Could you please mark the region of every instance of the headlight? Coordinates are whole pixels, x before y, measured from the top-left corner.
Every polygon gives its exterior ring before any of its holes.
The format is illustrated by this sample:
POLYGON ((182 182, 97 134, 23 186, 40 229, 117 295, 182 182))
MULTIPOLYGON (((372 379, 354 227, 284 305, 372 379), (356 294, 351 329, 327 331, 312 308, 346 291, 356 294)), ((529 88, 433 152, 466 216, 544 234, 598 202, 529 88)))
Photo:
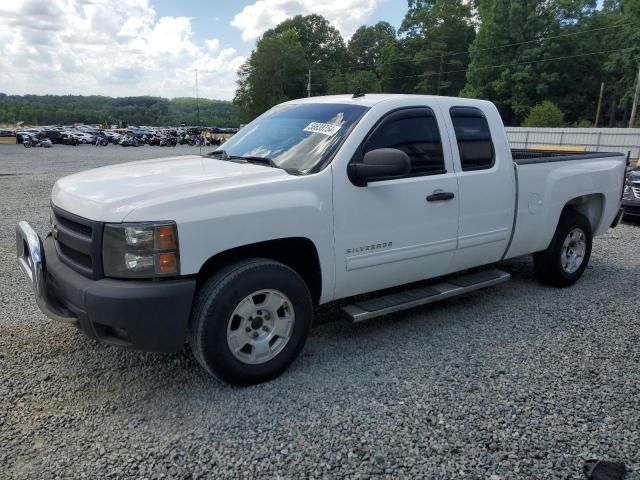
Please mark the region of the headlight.
POLYGON ((149 278, 179 275, 180 270, 177 228, 175 222, 163 222, 161 223, 139 223, 107 224, 104 229, 103 246, 103 263, 105 276, 116 278, 149 278))

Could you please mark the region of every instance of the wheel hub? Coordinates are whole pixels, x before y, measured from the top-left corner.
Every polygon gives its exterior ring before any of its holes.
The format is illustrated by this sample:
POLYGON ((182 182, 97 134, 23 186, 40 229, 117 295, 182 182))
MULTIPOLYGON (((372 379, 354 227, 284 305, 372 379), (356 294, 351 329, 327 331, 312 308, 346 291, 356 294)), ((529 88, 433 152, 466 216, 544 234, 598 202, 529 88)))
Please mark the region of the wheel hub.
POLYGON ((582 265, 585 256, 587 243, 586 240, 586 236, 582 229, 576 228, 569 233, 565 239, 561 251, 561 263, 563 270, 567 273, 572 274, 578 271, 582 265))
POLYGON ((261 328, 262 327, 264 322, 262 318, 263 317, 256 317, 251 320, 251 327, 253 330, 257 330, 261 328))
POLYGON ((264 363, 272 359, 282 351, 288 342, 292 334, 295 317, 292 303, 286 295, 276 290, 259 290, 243 299, 238 305, 229 319, 227 331, 227 343, 234 357, 244 363, 251 364, 259 364, 264 363))

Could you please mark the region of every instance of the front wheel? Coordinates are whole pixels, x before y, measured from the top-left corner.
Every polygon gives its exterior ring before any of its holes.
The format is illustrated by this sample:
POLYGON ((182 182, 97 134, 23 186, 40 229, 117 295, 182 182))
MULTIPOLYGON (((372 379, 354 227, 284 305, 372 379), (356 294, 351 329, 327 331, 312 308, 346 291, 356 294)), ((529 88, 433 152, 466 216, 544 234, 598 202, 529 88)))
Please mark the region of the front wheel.
POLYGON ((211 375, 232 384, 247 385, 271 380, 281 374, 296 358, 302 349, 310 330, 313 314, 313 306, 310 293, 305 283, 297 273, 281 263, 266 259, 250 259, 231 265, 211 277, 202 287, 196 297, 192 314, 190 334, 190 346, 197 360, 211 375))
POLYGON ((584 215, 572 210, 566 210, 562 215, 551 243, 547 250, 534 254, 534 264, 536 275, 542 283, 557 287, 568 287, 577 282, 584 272, 589 262, 592 248, 592 230, 590 222, 584 215))

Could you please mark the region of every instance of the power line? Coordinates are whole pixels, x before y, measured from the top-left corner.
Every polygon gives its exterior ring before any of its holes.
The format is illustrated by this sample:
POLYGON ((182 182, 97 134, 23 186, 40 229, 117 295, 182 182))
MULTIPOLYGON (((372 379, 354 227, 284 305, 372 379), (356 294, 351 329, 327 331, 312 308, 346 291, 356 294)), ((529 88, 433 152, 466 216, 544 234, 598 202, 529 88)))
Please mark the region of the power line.
MULTIPOLYGON (((503 68, 515 66, 541 63, 558 60, 564 60, 595 55, 611 53, 634 50, 640 48, 640 46, 630 47, 619 49, 608 50, 565 56, 555 57, 544 59, 530 61, 516 62, 475 68, 477 70, 486 70, 498 68, 503 68)), ((380 80, 389 80, 418 77, 428 77, 440 75, 440 72, 432 72, 430 73, 416 74, 392 77, 384 77, 380 80)), ((459 70, 452 70, 443 72, 444 75, 448 74, 465 72, 469 69, 461 69, 459 70)))
MULTIPOLYGON (((628 26, 633 25, 633 22, 629 22, 603 27, 594 28, 552 36, 548 36, 530 40, 503 45, 478 49, 474 50, 474 53, 501 49, 549 40, 568 37, 578 35, 628 26)), ((445 57, 450 57, 468 54, 472 53, 468 50, 467 51, 451 52, 446 52, 433 56, 423 58, 422 60, 429 60, 440 59, 441 55, 445 57)), ((375 67, 377 65, 369 65, 365 66, 354 64, 343 64, 338 66, 346 70, 351 69, 362 69, 375 67)), ((378 65, 379 66, 410 62, 412 60, 397 60, 399 61, 383 62, 378 65)))
MULTIPOLYGON (((550 58, 530 61, 516 62, 498 65, 493 65, 475 68, 477 70, 488 70, 498 68, 503 68, 521 65, 527 65, 541 63, 558 60, 564 60, 602 54, 612 53, 635 50, 640 48, 640 46, 630 47, 621 49, 617 49, 592 52, 567 56, 554 57, 550 58)), ((442 73, 438 71, 438 72, 425 73, 391 77, 383 77, 379 80, 392 80, 408 78, 423 77, 430 77, 439 75, 442 73)), ((458 70, 451 70, 442 72, 443 75, 466 72, 469 70, 467 69, 460 69, 458 70)), ((326 86, 326 84, 313 84, 317 86, 326 86)))

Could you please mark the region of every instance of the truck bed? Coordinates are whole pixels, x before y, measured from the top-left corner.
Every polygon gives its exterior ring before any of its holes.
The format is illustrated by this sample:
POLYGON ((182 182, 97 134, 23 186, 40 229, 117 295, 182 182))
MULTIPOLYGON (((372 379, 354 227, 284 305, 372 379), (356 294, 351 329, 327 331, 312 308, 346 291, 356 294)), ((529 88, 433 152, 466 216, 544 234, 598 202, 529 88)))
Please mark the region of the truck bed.
POLYGON ((511 149, 513 161, 518 165, 526 165, 546 163, 566 161, 583 160, 623 156, 623 153, 613 152, 585 152, 557 151, 546 151, 526 149, 511 149))

